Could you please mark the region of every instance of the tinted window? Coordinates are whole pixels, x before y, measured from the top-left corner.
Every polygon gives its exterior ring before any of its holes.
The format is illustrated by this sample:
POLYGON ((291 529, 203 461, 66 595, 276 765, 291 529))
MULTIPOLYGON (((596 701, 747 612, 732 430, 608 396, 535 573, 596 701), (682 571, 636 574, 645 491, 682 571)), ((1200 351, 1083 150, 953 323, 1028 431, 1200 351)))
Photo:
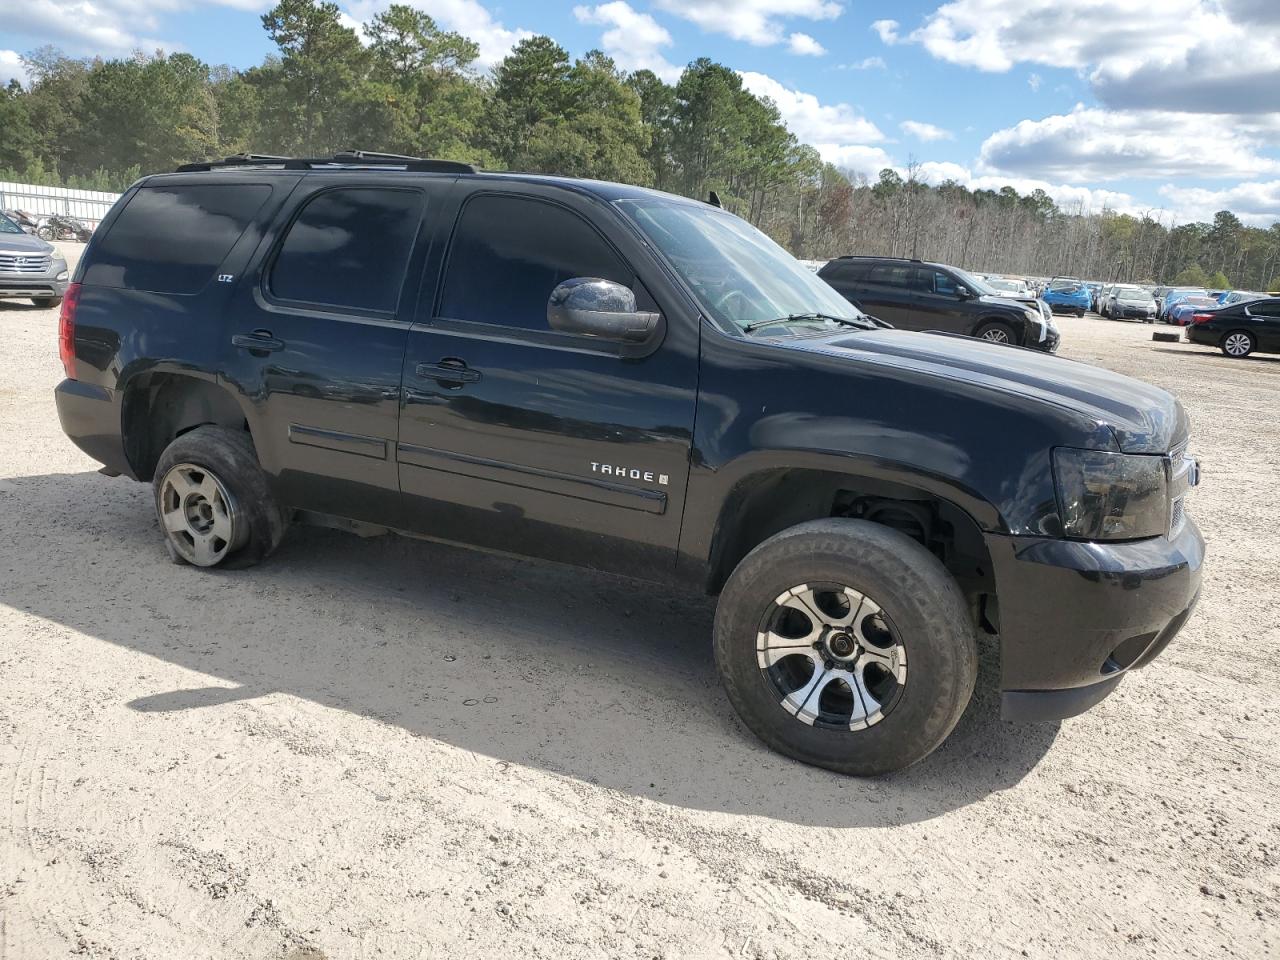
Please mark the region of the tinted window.
POLYGON ((911 265, 898 263, 882 263, 876 265, 872 270, 870 276, 871 282, 883 285, 904 288, 912 287, 915 270, 911 265))
POLYGON ((832 280, 836 282, 855 282, 866 281, 871 270, 872 264, 866 261, 833 261, 819 273, 823 278, 832 280))
POLYGON ((83 275, 86 283, 168 294, 195 294, 214 277, 216 270, 271 193, 271 186, 230 184, 142 187, 129 201, 107 233, 95 244, 93 258, 83 275))
POLYGON ((555 205, 531 199, 483 194, 467 202, 453 236, 440 311, 441 317, 547 331, 547 301, 557 284, 576 277, 596 277, 634 286, 634 278, 597 232, 578 216, 555 205))
POLYGON ((289 229, 272 268, 269 286, 274 297, 348 309, 394 312, 419 223, 422 201, 421 193, 411 190, 351 187, 322 192, 308 201, 289 229))
POLYGON ((1252 302, 1247 305, 1249 313, 1256 316, 1276 317, 1280 317, 1280 300, 1266 300, 1268 301, 1252 302))

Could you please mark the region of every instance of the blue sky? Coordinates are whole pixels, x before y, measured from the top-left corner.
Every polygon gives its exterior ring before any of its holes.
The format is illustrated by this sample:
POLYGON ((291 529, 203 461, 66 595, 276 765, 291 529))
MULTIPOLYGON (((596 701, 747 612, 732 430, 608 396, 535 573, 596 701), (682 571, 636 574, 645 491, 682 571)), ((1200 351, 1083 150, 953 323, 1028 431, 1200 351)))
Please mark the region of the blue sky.
MULTIPOLYGON (((485 66, 497 61, 523 35, 545 32, 575 54, 602 47, 625 68, 649 67, 674 79, 683 63, 704 55, 738 70, 751 90, 774 98, 792 131, 838 165, 872 177, 882 167, 919 162, 921 174, 935 183, 949 176, 975 186, 1044 187, 1064 206, 1152 213, 1167 220, 1208 219, 1225 206, 1262 226, 1280 219, 1280 0, 952 0, 946 3, 879 0, 608 0, 598 3, 521 0, 411 0, 442 23, 479 41, 485 66)), ((75 55, 118 55, 134 49, 185 49, 207 61, 244 67, 259 62, 271 49, 258 19, 270 0, 0 0, 9 9, 0 20, 0 79, 22 75, 19 53, 50 42, 75 55)), ((367 19, 391 0, 337 0, 352 23, 367 19)))

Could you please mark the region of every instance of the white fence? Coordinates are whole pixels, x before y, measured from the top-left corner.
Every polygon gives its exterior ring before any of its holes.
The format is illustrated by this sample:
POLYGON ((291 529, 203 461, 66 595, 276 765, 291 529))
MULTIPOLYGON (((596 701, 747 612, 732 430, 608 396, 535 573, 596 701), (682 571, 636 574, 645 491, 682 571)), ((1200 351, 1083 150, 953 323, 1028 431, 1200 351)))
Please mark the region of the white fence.
POLYGON ((14 209, 38 216, 58 214, 73 216, 96 227, 120 195, 108 192, 71 189, 0 181, 0 210, 14 209))

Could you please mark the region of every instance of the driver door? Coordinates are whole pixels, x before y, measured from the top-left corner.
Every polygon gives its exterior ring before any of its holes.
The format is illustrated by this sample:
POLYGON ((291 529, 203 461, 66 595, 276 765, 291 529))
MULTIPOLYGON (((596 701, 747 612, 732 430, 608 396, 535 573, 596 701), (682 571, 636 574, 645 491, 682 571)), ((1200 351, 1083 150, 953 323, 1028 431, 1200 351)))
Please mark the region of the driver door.
POLYGON ((444 539, 656 579, 672 575, 688 474, 697 381, 697 335, 666 317, 648 343, 635 347, 550 329, 547 300, 559 283, 582 276, 612 280, 632 288, 640 310, 662 312, 636 271, 637 255, 629 260, 611 207, 547 184, 512 184, 497 190, 463 191, 443 260, 428 264, 428 274, 441 278, 432 297, 424 289, 419 316, 410 329, 403 370, 404 389, 397 456, 404 511, 411 528, 444 539))

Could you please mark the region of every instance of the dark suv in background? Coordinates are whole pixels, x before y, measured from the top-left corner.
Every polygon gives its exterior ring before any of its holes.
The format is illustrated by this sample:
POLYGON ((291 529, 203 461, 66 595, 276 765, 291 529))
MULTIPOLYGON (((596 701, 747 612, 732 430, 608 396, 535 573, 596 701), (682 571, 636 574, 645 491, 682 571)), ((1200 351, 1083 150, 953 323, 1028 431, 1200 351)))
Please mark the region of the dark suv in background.
MULTIPOLYGON (((143 179, 124 194, 92 238, 63 304, 59 339, 66 378, 55 390, 63 430, 106 470, 153 485, 154 523, 174 560, 200 567, 249 566, 273 553, 293 521, 429 538, 560 561, 719 595, 712 645, 728 699, 753 731, 785 754, 851 774, 885 773, 923 758, 952 731, 975 687, 978 633, 999 637, 1005 716, 1025 720, 1065 717, 1086 710, 1161 651, 1186 620, 1199 589, 1203 542, 1183 503, 1198 477, 1183 409, 1168 392, 1100 368, 972 339, 888 329, 869 319, 749 223, 709 204, 636 187, 533 175, 483 173, 458 163, 351 154, 326 159, 239 158, 143 179)), ((992 300, 980 314, 1027 338, 1040 324, 1012 326, 1017 304, 992 300)))
POLYGON ((889 257, 847 256, 827 262, 818 275, 861 310, 900 329, 949 332, 1054 352, 1058 349, 1061 337, 1049 311, 1033 298, 1015 299, 998 292, 970 273, 948 265, 889 257))

